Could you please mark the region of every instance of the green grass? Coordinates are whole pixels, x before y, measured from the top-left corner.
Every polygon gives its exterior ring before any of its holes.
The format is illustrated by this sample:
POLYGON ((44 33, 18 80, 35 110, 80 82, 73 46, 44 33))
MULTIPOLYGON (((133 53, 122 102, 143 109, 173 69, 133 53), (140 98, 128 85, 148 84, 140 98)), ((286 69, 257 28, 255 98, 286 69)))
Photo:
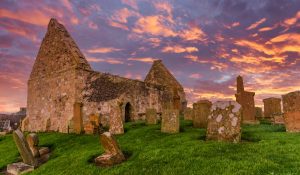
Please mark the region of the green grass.
MULTIPOLYGON (((252 174, 300 174, 300 134, 292 133, 286 133, 284 126, 275 126, 266 124, 260 125, 247 125, 243 126, 242 142, 238 144, 224 143, 204 140, 205 136, 205 130, 193 128, 191 122, 185 121, 181 121, 181 133, 177 134, 165 134, 160 132, 160 125, 147 126, 143 123, 129 123, 125 125, 126 131, 125 135, 117 136, 120 147, 129 158, 126 162, 112 167, 107 168, 97 167, 91 163, 92 159, 104 152, 99 142, 98 136, 88 135, 72 135, 57 133, 39 133, 41 146, 50 146, 53 152, 49 161, 38 168, 32 174, 40 174, 44 175, 51 174, 117 174, 163 174, 167 175, 178 174, 203 174, 207 175, 222 174, 243 174, 247 175, 252 174)), ((8 135, 0 138, 0 169, 5 167, 6 164, 14 162, 18 160, 18 153, 16 148, 13 143, 12 136, 8 135)))

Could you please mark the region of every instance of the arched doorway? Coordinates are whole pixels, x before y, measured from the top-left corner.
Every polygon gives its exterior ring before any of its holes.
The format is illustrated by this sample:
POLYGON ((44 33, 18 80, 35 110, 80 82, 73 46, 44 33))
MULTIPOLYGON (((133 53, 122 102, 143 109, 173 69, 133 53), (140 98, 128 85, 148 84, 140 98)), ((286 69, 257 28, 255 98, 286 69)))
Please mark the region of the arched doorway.
POLYGON ((127 122, 131 121, 132 115, 132 107, 130 103, 128 102, 125 106, 125 122, 127 122))

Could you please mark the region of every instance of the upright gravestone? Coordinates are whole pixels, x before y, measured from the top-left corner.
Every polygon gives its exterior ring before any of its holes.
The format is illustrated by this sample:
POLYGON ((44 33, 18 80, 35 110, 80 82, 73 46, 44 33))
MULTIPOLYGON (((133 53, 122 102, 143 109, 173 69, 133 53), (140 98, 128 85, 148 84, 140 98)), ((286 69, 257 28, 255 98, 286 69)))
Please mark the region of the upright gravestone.
POLYGON ((193 126, 197 128, 206 128, 207 126, 207 119, 210 112, 210 110, 212 103, 210 101, 206 100, 201 100, 196 103, 193 104, 193 109, 194 113, 193 118, 193 126))
POLYGON ((156 109, 152 108, 148 109, 146 109, 146 123, 149 124, 157 124, 157 114, 156 109))
POLYGON ((105 152, 105 153, 95 158, 95 161, 96 165, 101 166, 110 166, 121 163, 122 162, 126 159, 125 158, 121 150, 118 145, 117 141, 116 140, 110 132, 105 132, 100 135, 100 142, 105 152))
POLYGON ((179 114, 179 110, 177 109, 164 109, 162 115, 161 131, 165 133, 178 133, 180 128, 179 114))
POLYGON ((124 130, 123 121, 121 117, 121 112, 119 108, 115 108, 113 111, 112 109, 110 113, 109 126, 109 132, 112 134, 124 134, 124 130))
POLYGON ((213 103, 210 114, 208 118, 207 134, 206 136, 207 140, 227 141, 236 143, 240 141, 241 137, 241 130, 240 126, 241 120, 241 105, 234 101, 220 101, 213 103))
POLYGON ((193 120, 193 109, 191 108, 186 108, 184 111, 184 120, 193 120))
POLYGON ((290 132, 300 132, 300 91, 294 91, 296 92, 291 92, 282 96, 283 105, 284 117, 286 128, 287 131, 290 132))

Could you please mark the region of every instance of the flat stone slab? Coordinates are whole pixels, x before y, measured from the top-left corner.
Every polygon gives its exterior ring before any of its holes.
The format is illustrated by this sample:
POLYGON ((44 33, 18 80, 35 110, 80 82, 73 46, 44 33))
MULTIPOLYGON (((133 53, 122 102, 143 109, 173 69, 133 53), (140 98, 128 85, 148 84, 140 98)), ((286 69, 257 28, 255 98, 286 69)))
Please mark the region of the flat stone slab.
POLYGON ((13 163, 8 165, 7 168, 7 173, 11 174, 12 175, 18 175, 30 172, 34 170, 34 167, 30 165, 26 164, 22 162, 17 162, 19 163, 13 163))

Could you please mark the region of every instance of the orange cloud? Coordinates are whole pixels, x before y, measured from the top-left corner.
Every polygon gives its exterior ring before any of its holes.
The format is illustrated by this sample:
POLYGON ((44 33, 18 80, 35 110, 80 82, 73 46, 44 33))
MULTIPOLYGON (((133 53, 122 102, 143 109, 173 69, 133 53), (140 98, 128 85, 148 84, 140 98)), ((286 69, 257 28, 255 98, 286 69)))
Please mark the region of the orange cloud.
POLYGON ((135 25, 135 28, 133 28, 133 31, 139 34, 147 33, 150 34, 158 36, 162 36, 167 37, 173 36, 173 37, 177 35, 172 29, 167 26, 164 25, 163 21, 163 17, 159 15, 155 16, 148 16, 139 18, 135 25))
POLYGON ((206 34, 198 27, 191 27, 191 28, 184 30, 183 31, 179 33, 179 36, 183 39, 187 41, 194 41, 192 40, 199 41, 205 41, 206 39, 206 34))
POLYGON ((158 59, 150 57, 141 57, 139 58, 128 58, 128 60, 132 61, 136 61, 148 63, 153 63, 153 61, 158 60, 158 59))
POLYGON ((247 47, 269 55, 274 55, 279 51, 273 50, 275 49, 270 49, 261 44, 251 41, 245 40, 239 40, 234 43, 237 45, 247 47))
POLYGON ((266 20, 266 18, 263 18, 258 21, 250 25, 247 29, 248 30, 254 29, 260 25, 261 24, 265 22, 266 20))
POLYGON ((176 46, 168 46, 163 48, 162 51, 162 52, 167 53, 165 52, 172 53, 178 53, 189 52, 187 53, 197 52, 198 50, 198 48, 194 47, 183 47, 179 45, 174 45, 176 46))
POLYGON ((126 25, 112 21, 108 21, 108 24, 113 27, 121 29, 126 30, 128 31, 129 29, 126 25))
POLYGON ((111 19, 117 22, 122 23, 127 23, 127 19, 130 17, 134 16, 138 16, 136 17, 140 16, 140 14, 134 11, 130 10, 126 9, 128 8, 124 8, 115 12, 114 13, 111 19))
POLYGON ((6 17, 4 18, 9 18, 27 23, 33 24, 34 25, 43 26, 43 27, 48 25, 49 19, 50 19, 49 16, 46 15, 40 11, 31 9, 32 10, 26 11, 20 11, 12 12, 8 10, 4 9, 0 9, 0 16, 1 18, 6 17))
POLYGON ((286 19, 285 21, 284 19, 284 24, 288 26, 294 25, 300 18, 300 11, 298 11, 294 17, 286 19))
POLYGON ((88 50, 86 51, 89 53, 108 53, 112 52, 121 51, 122 49, 115 48, 109 47, 105 47, 103 48, 96 48, 88 50))

